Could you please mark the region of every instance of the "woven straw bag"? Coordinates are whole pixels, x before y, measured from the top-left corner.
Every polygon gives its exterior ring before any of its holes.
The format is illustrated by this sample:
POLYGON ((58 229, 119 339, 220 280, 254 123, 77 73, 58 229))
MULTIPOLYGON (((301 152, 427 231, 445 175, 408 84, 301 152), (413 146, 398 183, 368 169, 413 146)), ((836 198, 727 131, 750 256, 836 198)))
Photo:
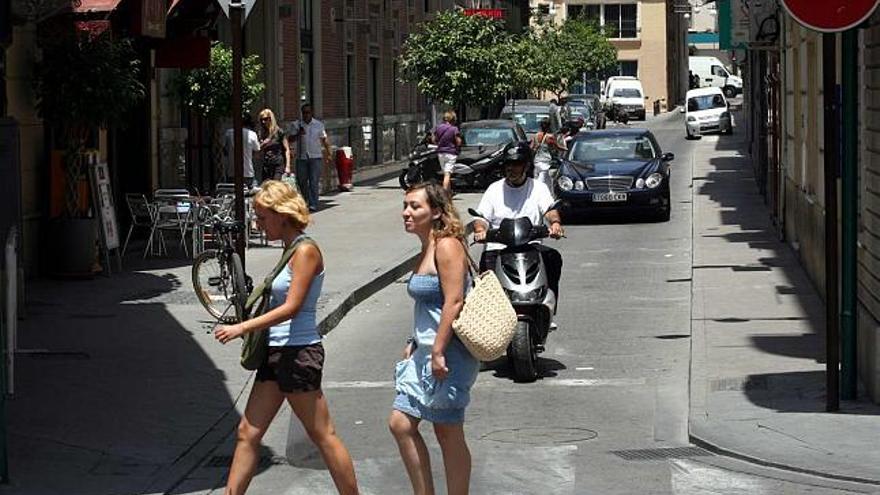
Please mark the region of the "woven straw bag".
MULTIPOLYGON (((458 317, 453 323, 453 330, 472 355, 482 361, 491 361, 503 355, 514 334, 517 323, 517 316, 502 286, 493 271, 489 270, 473 277, 473 287, 466 296, 463 308, 458 317)), ((468 253, 469 265, 473 275, 479 271, 468 253)))

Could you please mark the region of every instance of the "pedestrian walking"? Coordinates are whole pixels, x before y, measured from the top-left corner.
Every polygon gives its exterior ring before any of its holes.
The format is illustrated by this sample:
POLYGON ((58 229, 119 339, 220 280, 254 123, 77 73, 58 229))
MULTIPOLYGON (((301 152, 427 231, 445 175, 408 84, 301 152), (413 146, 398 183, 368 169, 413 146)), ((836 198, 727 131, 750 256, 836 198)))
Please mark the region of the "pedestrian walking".
POLYGON ((449 110, 444 113, 443 122, 434 130, 433 141, 437 146, 438 159, 444 175, 442 184, 444 189, 451 192, 451 174, 460 148, 462 144, 461 134, 459 128, 455 125, 456 115, 454 111, 449 110))
POLYGON ((284 131, 278 125, 273 111, 267 108, 260 112, 259 118, 261 126, 260 139, 260 148, 262 156, 262 174, 261 181, 272 180, 280 180, 284 174, 290 174, 290 149, 284 131))
MULTIPOLYGON (((254 130, 255 124, 253 118, 249 113, 245 113, 242 118, 242 138, 243 170, 244 184, 249 189, 255 187, 254 180, 255 175, 254 166, 254 156, 260 152, 260 143, 257 135, 254 130)), ((226 129, 224 136, 224 141, 223 154, 227 158, 226 177, 226 182, 233 182, 235 174, 233 154, 231 152, 234 146, 234 128, 226 129)))
POLYGON ((299 241, 288 266, 272 281, 268 312, 238 324, 219 326, 214 337, 224 344, 249 332, 268 328, 268 350, 266 359, 257 371, 244 414, 239 423, 236 444, 225 495, 243 495, 255 473, 260 456, 260 442, 284 401, 288 403, 319 451, 340 494, 358 494, 358 487, 350 454, 336 433, 321 386, 324 352, 316 321, 317 301, 321 292, 325 271, 321 249, 304 233, 309 221, 308 209, 301 196, 283 182, 271 180, 264 182, 254 198, 256 218, 269 240, 280 240, 287 246, 299 241))
POLYGON ((406 232, 419 236, 423 248, 408 283, 408 292, 414 301, 414 330, 404 349, 404 359, 397 363, 395 373, 396 396, 389 420, 389 427, 396 441, 415 494, 434 494, 434 489, 428 450, 419 429, 422 419, 431 422, 442 453, 449 495, 468 494, 471 469, 471 456, 464 434, 465 409, 470 399, 470 391, 479 371, 479 363, 453 333, 452 324, 462 309, 466 290, 470 285, 463 227, 448 191, 435 183, 415 185, 406 193, 402 215, 406 232))
POLYGON ((293 153, 296 158, 296 178, 299 189, 305 197, 311 212, 317 211, 319 205, 320 183, 323 161, 329 162, 331 158, 329 142, 324 124, 319 120, 314 118, 311 105, 307 103, 301 107, 301 120, 295 122, 290 126, 289 138, 293 147, 293 153))

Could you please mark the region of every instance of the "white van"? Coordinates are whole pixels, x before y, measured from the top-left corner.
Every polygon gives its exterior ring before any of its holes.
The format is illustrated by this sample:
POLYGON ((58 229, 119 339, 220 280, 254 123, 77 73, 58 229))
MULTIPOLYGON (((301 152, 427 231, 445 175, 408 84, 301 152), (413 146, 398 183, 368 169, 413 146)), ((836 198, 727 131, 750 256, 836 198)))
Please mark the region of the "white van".
POLYGON ((638 78, 630 76, 613 76, 608 78, 602 94, 605 107, 610 107, 616 105, 627 112, 630 117, 645 121, 645 97, 642 85, 638 78))
POLYGON ((728 134, 733 134, 733 124, 728 103, 721 89, 714 86, 690 90, 686 93, 685 118, 686 133, 689 140, 708 132, 720 132, 728 134))
POLYGON ((689 71, 699 78, 698 87, 717 87, 722 89, 727 98, 732 98, 743 92, 743 82, 741 78, 731 74, 717 57, 707 56, 689 56, 689 71))

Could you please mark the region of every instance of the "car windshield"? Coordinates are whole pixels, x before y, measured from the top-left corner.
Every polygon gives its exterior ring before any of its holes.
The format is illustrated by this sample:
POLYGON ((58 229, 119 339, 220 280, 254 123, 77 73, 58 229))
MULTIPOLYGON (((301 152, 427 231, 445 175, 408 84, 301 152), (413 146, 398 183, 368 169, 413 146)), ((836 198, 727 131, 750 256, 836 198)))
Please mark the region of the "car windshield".
POLYGON ((716 94, 714 95, 709 95, 697 96, 689 98, 687 103, 688 111, 695 111, 706 110, 716 108, 726 108, 726 104, 721 94, 716 94))
POLYGON ((549 113, 527 113, 515 113, 509 114, 505 117, 514 121, 521 125, 526 132, 536 132, 540 131, 540 122, 544 119, 549 119, 549 113))
POLYGON ((509 128, 465 128, 462 133, 463 135, 463 141, 465 145, 493 145, 506 144, 515 140, 515 134, 513 129, 509 128))
POLYGON ((582 105, 569 105, 568 110, 569 114, 573 117, 581 117, 588 120, 591 114, 591 111, 589 107, 582 105))
POLYGON ((619 88, 614 90, 613 97, 632 98, 641 98, 641 93, 638 89, 634 88, 619 88))
POLYGON ((568 156, 569 160, 578 163, 588 163, 597 161, 618 159, 623 160, 645 160, 657 158, 657 151, 648 136, 604 136, 597 138, 578 140, 574 142, 568 156))

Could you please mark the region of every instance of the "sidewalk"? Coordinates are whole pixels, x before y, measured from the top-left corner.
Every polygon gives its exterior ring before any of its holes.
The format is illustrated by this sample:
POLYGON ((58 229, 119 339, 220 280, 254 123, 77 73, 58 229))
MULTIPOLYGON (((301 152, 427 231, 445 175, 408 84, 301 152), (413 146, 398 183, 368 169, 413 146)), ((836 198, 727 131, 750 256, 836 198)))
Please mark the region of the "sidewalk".
POLYGON ((880 449, 876 448, 880 429, 880 407, 866 400, 841 403, 841 413, 825 413, 825 365, 824 304, 789 246, 779 241, 763 200, 758 192, 749 158, 741 151, 746 146, 741 135, 702 138, 694 155, 699 158, 693 164, 694 240, 690 434, 692 442, 720 453, 767 465, 838 479, 880 485, 880 449))
MULTIPOLYGON (((185 478, 191 490, 213 490, 215 481, 186 478, 233 434, 253 376, 238 365, 239 344, 219 345, 210 333, 214 325, 191 291, 190 259, 141 260, 136 248, 130 250, 124 273, 82 281, 39 280, 28 282, 26 308, 19 325, 14 397, 7 402, 7 420, 10 484, 0 487, 0 494, 55 494, 124 495, 168 492, 185 478)), ((377 184, 357 187, 354 192, 322 197, 323 209, 314 215, 310 233, 322 247, 328 272, 319 304, 319 316, 323 331, 330 331, 351 307, 406 273, 419 250, 418 241, 404 232, 400 216, 402 193, 395 178, 377 184)), ((253 247, 246 252, 247 271, 257 279, 271 269, 280 254, 279 246, 253 247)), ((463 194, 456 197, 462 212, 478 199, 476 195, 463 194)))

